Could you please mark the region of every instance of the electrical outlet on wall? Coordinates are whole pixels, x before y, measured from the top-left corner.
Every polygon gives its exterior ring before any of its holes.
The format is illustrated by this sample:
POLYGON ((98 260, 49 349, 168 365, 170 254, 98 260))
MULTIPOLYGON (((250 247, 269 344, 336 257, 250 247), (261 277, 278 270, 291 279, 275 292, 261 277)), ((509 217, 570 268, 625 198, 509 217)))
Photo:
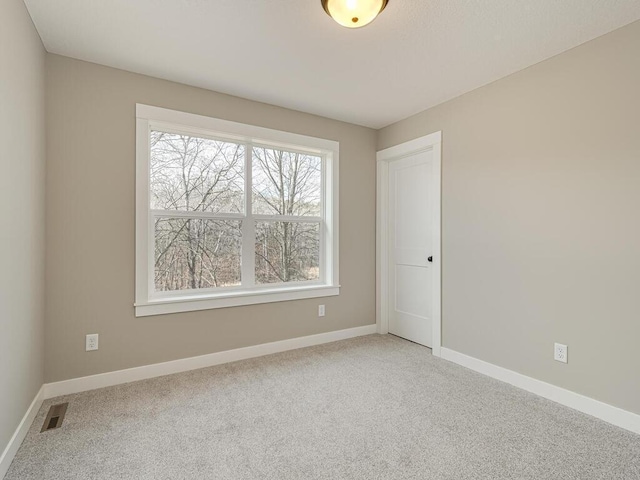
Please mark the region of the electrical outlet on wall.
POLYGON ((320 317, 324 317, 325 315, 325 305, 319 305, 318 310, 318 316, 320 317))
POLYGON ((568 346, 563 344, 555 343, 554 350, 554 360, 564 363, 568 363, 568 346))
POLYGON ((98 350, 99 336, 98 334, 88 334, 90 335, 86 335, 86 351, 91 351, 98 350))

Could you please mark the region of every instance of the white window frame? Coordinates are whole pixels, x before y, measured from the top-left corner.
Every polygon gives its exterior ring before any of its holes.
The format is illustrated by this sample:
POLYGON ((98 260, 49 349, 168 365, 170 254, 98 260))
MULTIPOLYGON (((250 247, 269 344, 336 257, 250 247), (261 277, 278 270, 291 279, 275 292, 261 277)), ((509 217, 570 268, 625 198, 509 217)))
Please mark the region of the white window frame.
MULTIPOLYGON (((146 105, 136 104, 136 254, 135 313, 137 317, 265 303, 323 297, 339 295, 339 195, 338 182, 339 142, 280 131, 146 105), (200 212, 186 215, 176 212, 167 213, 152 210, 150 204, 150 132, 153 129, 245 144, 245 166, 249 165, 253 146, 261 146, 322 156, 322 215, 317 217, 297 217, 274 215, 254 215, 251 210, 251 168, 245 170, 245 214, 211 214, 200 212), (216 219, 242 220, 244 227, 255 221, 299 221, 320 224, 320 278, 313 281, 203 289, 194 291, 156 292, 154 286, 154 216, 170 217, 193 216, 216 219)), ((246 227, 243 232, 242 263, 242 280, 254 278, 255 256, 253 249, 254 241, 245 239, 246 227)))

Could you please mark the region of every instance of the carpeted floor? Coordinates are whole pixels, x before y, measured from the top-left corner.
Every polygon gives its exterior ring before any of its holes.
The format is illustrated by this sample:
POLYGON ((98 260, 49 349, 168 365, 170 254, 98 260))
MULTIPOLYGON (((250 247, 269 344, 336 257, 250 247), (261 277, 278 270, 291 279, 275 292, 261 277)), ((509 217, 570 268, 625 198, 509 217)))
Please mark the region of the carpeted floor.
POLYGON ((452 479, 563 479, 587 480, 640 479, 640 437, 430 355, 430 350, 392 336, 374 335, 220 366, 48 400, 44 404, 4 480, 183 479, 452 479), (38 433, 50 404, 70 402, 62 429, 38 433))

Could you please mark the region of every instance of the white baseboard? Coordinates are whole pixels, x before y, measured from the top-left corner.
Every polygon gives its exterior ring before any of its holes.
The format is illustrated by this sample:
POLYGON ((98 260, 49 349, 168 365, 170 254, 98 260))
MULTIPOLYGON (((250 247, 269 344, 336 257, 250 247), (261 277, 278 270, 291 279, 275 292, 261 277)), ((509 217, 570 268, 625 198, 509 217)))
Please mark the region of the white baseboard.
POLYGON ((0 479, 4 478, 9 468, 14 457, 27 434, 42 404, 44 397, 44 386, 42 386, 36 395, 13 435, 0 457, 0 479))
POLYGON ((43 385, 45 399, 126 383, 213 366, 217 365, 276 353, 306 347, 377 333, 377 326, 373 324, 365 326, 279 341, 183 359, 122 370, 73 379, 43 385))
POLYGON ((560 404, 597 418, 614 425, 635 433, 640 434, 640 415, 610 405, 591 398, 495 365, 443 347, 440 354, 442 358, 498 380, 502 381, 560 404))

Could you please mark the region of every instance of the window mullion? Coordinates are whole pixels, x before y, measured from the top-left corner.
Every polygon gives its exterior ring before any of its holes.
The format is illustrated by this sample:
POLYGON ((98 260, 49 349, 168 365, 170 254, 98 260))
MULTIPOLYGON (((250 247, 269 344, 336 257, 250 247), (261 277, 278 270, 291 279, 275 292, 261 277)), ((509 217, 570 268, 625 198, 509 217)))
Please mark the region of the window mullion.
POLYGON ((251 143, 246 143, 245 148, 245 217, 242 223, 242 280, 241 282, 243 287, 255 285, 255 223, 252 213, 252 153, 253 147, 251 143))

